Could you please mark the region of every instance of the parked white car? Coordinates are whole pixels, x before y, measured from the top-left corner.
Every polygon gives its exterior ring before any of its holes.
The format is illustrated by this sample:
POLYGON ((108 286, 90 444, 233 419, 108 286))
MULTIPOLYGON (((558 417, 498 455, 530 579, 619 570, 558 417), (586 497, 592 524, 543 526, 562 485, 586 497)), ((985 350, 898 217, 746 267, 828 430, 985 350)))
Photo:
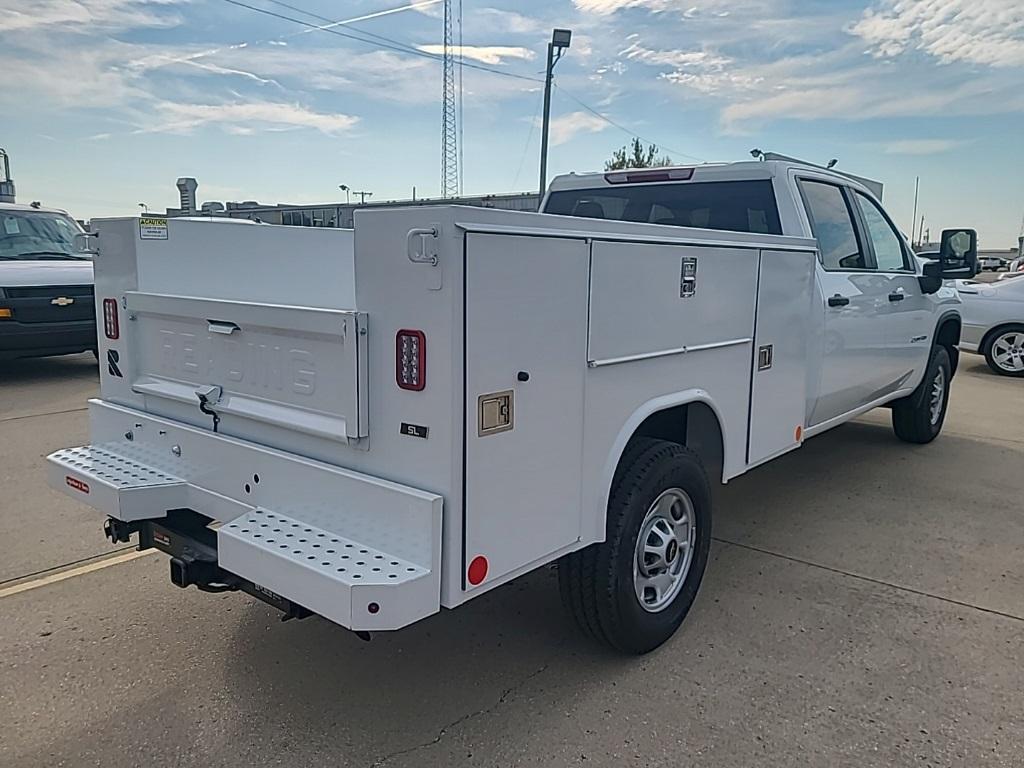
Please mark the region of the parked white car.
POLYGON ((990 285, 973 281, 959 280, 956 286, 963 302, 962 309, 963 324, 960 345, 961 350, 983 355, 990 368, 996 373, 1007 376, 1024 377, 1024 280, 999 281, 990 285))
POLYGON ((1008 267, 1008 271, 998 276, 998 281, 1010 280, 1015 278, 1024 277, 1024 257, 1020 257, 1011 261, 1008 267))

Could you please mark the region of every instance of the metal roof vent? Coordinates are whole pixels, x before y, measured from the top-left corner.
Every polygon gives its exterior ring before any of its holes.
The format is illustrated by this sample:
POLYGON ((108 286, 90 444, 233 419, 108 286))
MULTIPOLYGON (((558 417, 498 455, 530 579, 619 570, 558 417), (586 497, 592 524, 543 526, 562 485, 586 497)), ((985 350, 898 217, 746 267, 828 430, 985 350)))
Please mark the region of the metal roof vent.
POLYGON ((176 184, 180 195, 180 205, 181 215, 186 216, 192 215, 197 212, 196 197, 196 192, 198 184, 195 178, 189 177, 177 178, 176 184))

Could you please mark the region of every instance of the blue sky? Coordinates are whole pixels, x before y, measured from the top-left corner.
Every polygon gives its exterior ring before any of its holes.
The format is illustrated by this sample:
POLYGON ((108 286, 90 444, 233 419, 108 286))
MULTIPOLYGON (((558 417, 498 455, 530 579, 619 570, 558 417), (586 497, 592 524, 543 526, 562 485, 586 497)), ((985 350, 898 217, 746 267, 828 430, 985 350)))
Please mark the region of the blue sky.
MULTIPOLYGON (((538 127, 544 47, 554 25, 574 29, 573 46, 556 69, 550 171, 594 170, 633 133, 654 141, 677 162, 747 159, 753 146, 819 161, 838 158, 840 168, 884 181, 886 203, 906 231, 910 229, 915 175, 921 176, 921 211, 933 233, 944 226, 975 225, 985 248, 1014 246, 1024 210, 1024 4, 1018 0, 818 0, 463 0, 464 58, 517 78, 465 68, 463 118, 464 188, 467 193, 526 191, 537 185, 538 127)), ((0 145, 9 151, 20 198, 65 207, 79 218, 134 212, 140 200, 157 209, 176 204, 175 178, 197 176, 200 200, 256 199, 262 202, 327 202, 339 199, 338 183, 373 192, 375 200, 439 193, 441 72, 437 61, 319 31, 218 0, 0 0, 0 145)), ((247 4, 314 24, 370 17, 333 27, 338 32, 374 33, 430 53, 441 43, 441 4, 427 0, 287 0, 292 9, 270 0, 244 0, 247 4)))

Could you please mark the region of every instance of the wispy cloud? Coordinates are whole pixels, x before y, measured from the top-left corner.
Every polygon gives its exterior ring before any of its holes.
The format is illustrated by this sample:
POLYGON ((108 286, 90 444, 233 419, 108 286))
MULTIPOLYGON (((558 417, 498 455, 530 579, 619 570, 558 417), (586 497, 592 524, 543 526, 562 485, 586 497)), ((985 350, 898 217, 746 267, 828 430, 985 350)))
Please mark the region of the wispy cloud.
POLYGON ((551 120, 550 129, 551 143, 556 146, 567 143, 581 133, 595 133, 603 131, 609 127, 609 123, 590 113, 582 111, 577 111, 557 117, 551 120))
POLYGON ((963 140, 943 139, 906 139, 885 143, 882 150, 887 154, 912 155, 927 155, 945 153, 969 143, 963 140))
POLYGON ((602 15, 610 15, 616 12, 630 8, 644 8, 657 12, 679 7, 680 3, 672 0, 573 0, 574 4, 580 11, 602 15))
POLYGON ((865 11, 861 19, 850 27, 851 33, 863 39, 868 45, 868 49, 875 57, 894 57, 911 50, 922 51, 946 63, 960 61, 999 67, 1024 66, 1024 4, 1018 0, 924 0, 917 2, 902 0, 884 0, 879 6, 865 11))
POLYGON ((22 0, 0 0, 0 32, 35 29, 56 26, 71 27, 85 27, 102 30, 177 26, 183 18, 170 6, 182 6, 190 0, 37 0, 29 5, 22 0))
MULTIPOLYGON (((453 55, 466 59, 492 65, 501 64, 505 59, 532 60, 536 54, 531 50, 523 47, 505 46, 456 45, 452 47, 453 55)), ((444 46, 438 44, 418 45, 417 50, 437 55, 442 55, 444 51, 444 46)))
POLYGON ((203 125, 219 125, 229 132, 240 135, 250 134, 258 127, 299 127, 312 128, 327 134, 336 134, 352 128, 358 121, 357 117, 344 114, 317 112, 302 105, 276 102, 248 102, 217 104, 199 104, 164 101, 154 105, 158 118, 144 132, 187 133, 203 125))

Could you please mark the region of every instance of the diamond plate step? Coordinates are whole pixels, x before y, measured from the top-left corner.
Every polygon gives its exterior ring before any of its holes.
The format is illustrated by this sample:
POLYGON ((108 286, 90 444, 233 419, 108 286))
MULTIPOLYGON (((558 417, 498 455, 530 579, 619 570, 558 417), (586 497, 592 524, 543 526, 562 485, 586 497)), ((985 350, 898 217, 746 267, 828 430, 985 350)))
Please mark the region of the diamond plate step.
POLYGON ((281 513, 258 508, 218 528, 218 559, 221 567, 306 607, 346 627, 357 629, 379 629, 398 628, 438 610, 437 574, 432 574, 429 564, 416 563, 281 513))
POLYGON ((126 522, 154 517, 154 510, 166 510, 185 506, 188 488, 184 480, 147 463, 148 451, 121 443, 82 446, 60 450, 48 456, 50 482, 53 487, 60 488, 108 514, 126 522))

